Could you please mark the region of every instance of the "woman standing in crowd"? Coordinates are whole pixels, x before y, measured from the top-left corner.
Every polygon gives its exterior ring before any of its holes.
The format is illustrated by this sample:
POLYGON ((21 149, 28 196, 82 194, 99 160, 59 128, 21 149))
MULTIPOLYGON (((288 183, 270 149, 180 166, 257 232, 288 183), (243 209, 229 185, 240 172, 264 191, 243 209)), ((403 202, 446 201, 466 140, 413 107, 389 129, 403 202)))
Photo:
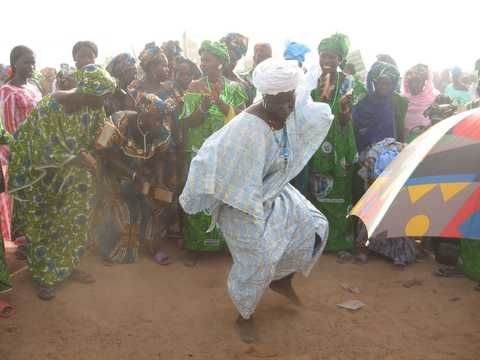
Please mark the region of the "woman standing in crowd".
POLYGON ((439 93, 434 87, 432 74, 427 65, 421 64, 417 64, 406 72, 403 85, 404 92, 403 94, 408 101, 408 107, 405 119, 405 124, 403 132, 403 137, 406 142, 409 142, 414 139, 416 134, 423 131, 431 125, 430 119, 424 115, 426 109, 435 102, 435 100, 439 93))
MULTIPOLYGON (((6 262, 5 253, 5 245, 0 231, 0 294, 10 291, 12 287, 6 262)), ((12 135, 6 131, 3 127, 3 122, 0 121, 0 144, 5 145, 9 144, 13 139, 12 135)), ((9 317, 13 311, 13 307, 8 303, 0 299, 0 318, 5 317, 9 317)), ((0 172, 0 193, 4 193, 6 189, 5 186, 5 180, 2 172, 0 172)), ((1 121, 1 115, 0 118, 1 121)))
POLYGON ((252 94, 252 88, 249 83, 236 74, 234 71, 237 65, 239 60, 247 53, 248 49, 248 38, 241 34, 237 33, 229 33, 219 41, 224 44, 225 44, 228 50, 229 56, 229 62, 224 65, 223 70, 223 74, 228 80, 236 82, 240 84, 243 88, 245 92, 249 97, 246 106, 249 106, 253 101, 252 94))
MULTIPOLYGON (((177 91, 173 82, 169 80, 169 66, 167 58, 162 49, 152 42, 145 45, 145 47, 139 56, 140 66, 144 74, 143 79, 135 80, 128 85, 128 90, 134 101, 138 95, 144 93, 149 93, 154 94, 164 101, 170 99, 178 105, 181 101, 181 94, 177 91)), ((176 114, 171 114, 167 120, 168 124, 174 127, 177 122, 176 114)))
MULTIPOLYGON (((405 118, 409 102, 395 91, 400 78, 400 74, 397 68, 389 63, 377 61, 370 70, 367 76, 368 95, 353 108, 352 117, 359 154, 360 165, 367 171, 359 171, 365 176, 361 178, 355 177, 356 182, 354 186, 356 191, 356 197, 360 198, 374 179, 379 175, 385 166, 381 169, 380 157, 384 163, 390 161, 401 151, 405 124, 405 118)), ((414 262, 416 258, 416 247, 415 240, 410 238, 403 238, 387 239, 379 237, 370 239, 368 249, 391 259, 396 266, 403 267, 414 262)), ((360 248, 360 253, 357 258, 361 262, 367 262, 367 255, 363 247, 366 240, 365 228, 358 231, 357 244, 360 248)), ((423 89, 419 84, 416 88, 419 92, 423 89)))
MULTIPOLYGON (((13 48, 10 54, 10 59, 11 73, 8 81, 0 89, 0 118, 3 118, 3 126, 8 133, 14 134, 18 128, 41 99, 43 97, 37 87, 29 83, 35 69, 36 60, 35 55, 31 49, 25 46, 18 46, 13 48)), ((5 192, 0 195, 0 222, 3 240, 6 241, 12 241, 16 239, 12 231, 12 200, 9 194, 5 192)), ((0 161, 5 181, 5 185, 8 190, 9 173, 8 168, 9 148, 7 144, 0 146, 0 161)), ((25 243, 19 243, 19 252, 24 258, 24 249, 25 243)), ((23 222, 18 217, 19 223, 23 222)))
POLYGON ((107 99, 105 108, 108 116, 118 111, 125 110, 132 110, 134 107, 134 101, 127 91, 128 86, 137 78, 137 72, 136 61, 134 57, 127 53, 121 53, 113 58, 106 69, 110 74, 113 77, 117 80, 117 87, 113 95, 107 99))
POLYGON ((254 47, 253 61, 253 65, 251 70, 247 73, 242 76, 243 80, 247 82, 248 84, 247 96, 249 97, 249 101, 252 103, 260 100, 260 94, 257 93, 257 89, 253 86, 252 78, 253 72, 257 65, 266 60, 272 57, 272 46, 268 43, 257 43, 254 47))
POLYGON ((178 41, 170 40, 165 42, 161 45, 161 49, 167 58, 169 69, 168 80, 175 80, 175 75, 177 68, 177 61, 181 56, 182 50, 178 41))
POLYGON ((325 140, 310 161, 306 171, 308 171, 308 192, 310 201, 327 217, 331 229, 326 249, 331 251, 352 250, 353 244, 352 227, 347 217, 352 205, 352 179, 354 166, 358 157, 354 134, 351 119, 351 110, 350 103, 343 98, 350 97, 349 93, 348 82, 345 75, 339 68, 346 58, 349 50, 349 41, 346 35, 337 33, 319 42, 318 50, 320 57, 320 66, 316 73, 308 74, 317 80, 317 85, 311 95, 314 101, 329 104, 335 117, 333 123, 325 140))
POLYGON ((77 87, 69 91, 61 91, 43 99, 15 134, 16 141, 11 144, 11 179, 10 193, 22 200, 26 227, 26 234, 29 238, 28 249, 28 264, 34 281, 38 286, 38 296, 44 300, 51 300, 55 295, 55 289, 58 284, 69 277, 73 280, 85 283, 94 282, 93 277, 76 269, 84 250, 89 231, 89 225, 95 203, 95 188, 93 178, 90 172, 95 172, 95 161, 90 154, 94 140, 106 117, 103 107, 105 96, 112 93, 116 84, 105 69, 91 63, 77 72, 77 87))
POLYGON ((402 143, 404 138, 405 118, 408 106, 406 99, 398 94, 395 90, 397 84, 400 78, 400 74, 396 67, 388 63, 382 62, 375 62, 367 75, 367 86, 368 94, 353 108, 352 117, 358 150, 360 154, 374 144, 387 138, 393 138, 402 143))
MULTIPOLYGON (((170 130, 172 134, 172 143, 169 149, 166 182, 166 186, 177 195, 175 197, 177 200, 180 189, 179 176, 177 173, 176 158, 178 140, 180 135, 179 126, 178 115, 181 111, 182 95, 177 89, 174 82, 169 79, 170 69, 167 57, 163 50, 154 43, 156 42, 147 43, 139 56, 140 66, 144 74, 143 79, 133 81, 129 86, 129 92, 135 101, 143 93, 150 93, 155 95, 161 100, 175 103, 173 110, 162 114, 162 121, 170 130)), ((176 219, 168 230, 170 236, 179 237, 180 228, 179 219, 176 219)), ((153 220, 154 224, 161 224, 163 220, 159 213, 159 216, 153 220)), ((164 227, 154 225, 154 232, 157 233, 164 227)), ((158 233, 154 238, 160 240, 166 236, 158 233)), ((158 258, 167 258, 166 254, 157 254, 158 258)), ((170 205, 174 208, 178 208, 176 201, 170 205)))
POLYGON ((472 95, 469 90, 469 86, 464 83, 464 75, 462 71, 459 67, 456 67, 451 70, 452 83, 446 86, 444 94, 452 99, 454 105, 460 106, 464 106, 473 100, 472 95))
MULTIPOLYGON (((206 139, 230 120, 238 113, 245 108, 245 104, 248 100, 244 91, 238 83, 231 81, 222 75, 223 67, 229 63, 229 56, 228 49, 224 43, 204 41, 201 46, 199 52, 201 59, 201 69, 204 75, 201 79, 192 82, 184 97, 184 105, 181 117, 181 121, 185 135, 185 147, 187 162, 191 161, 206 139)), ((224 247, 224 242, 217 230, 207 233, 212 218, 205 214, 197 214, 192 216, 186 216, 183 221, 185 246, 189 255, 185 263, 191 266, 196 263, 196 255, 191 252, 202 251, 218 251, 224 247)))
POLYGON ((193 80, 197 80, 202 76, 196 64, 192 61, 186 58, 181 57, 176 60, 175 81, 174 83, 176 88, 179 92, 182 97, 189 87, 193 80))
POLYGON ((166 168, 170 143, 170 132, 167 124, 163 123, 164 115, 175 108, 175 102, 163 101, 153 94, 141 93, 136 98, 136 111, 122 111, 114 113, 111 118, 113 122, 106 126, 116 130, 115 136, 102 140, 100 155, 100 168, 98 172, 101 178, 98 192, 98 208, 101 209, 102 223, 96 226, 96 237, 100 243, 101 255, 106 262, 121 263, 132 263, 137 260, 139 243, 147 246, 157 262, 163 265, 170 263, 168 258, 160 250, 152 237, 160 235, 164 239, 169 222, 173 219, 171 212, 172 192, 166 190, 166 168), (156 224, 153 224, 151 215, 155 213, 156 224), (152 226, 156 226, 154 234, 152 226))
POLYGON ((90 41, 78 41, 74 46, 72 50, 72 55, 77 69, 82 69, 86 65, 91 64, 95 64, 95 61, 98 56, 98 48, 96 44, 90 41))

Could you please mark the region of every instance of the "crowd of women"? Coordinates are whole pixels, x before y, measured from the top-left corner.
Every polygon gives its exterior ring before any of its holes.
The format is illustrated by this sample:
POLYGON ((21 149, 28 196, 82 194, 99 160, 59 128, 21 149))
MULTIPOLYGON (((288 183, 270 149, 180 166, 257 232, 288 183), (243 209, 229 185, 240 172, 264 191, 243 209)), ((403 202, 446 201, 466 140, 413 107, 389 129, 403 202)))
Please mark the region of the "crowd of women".
MULTIPOLYGON (((253 70, 273 54, 268 42, 254 45, 253 69, 243 75, 235 72, 238 61, 248 53, 248 38, 238 33, 230 33, 216 41, 203 41, 199 50, 200 66, 183 56, 178 42, 148 43, 137 58, 127 53, 116 55, 106 67, 96 64, 99 48, 91 41, 80 41, 73 46, 72 55, 75 67, 64 65, 58 70, 51 68, 35 71, 35 51, 25 46, 16 46, 10 53, 10 66, 0 68, 4 83, 0 90, 0 160, 3 175, 0 199, 0 222, 2 241, 0 248, 0 293, 11 288, 4 254, 5 244, 16 243, 17 257, 26 259, 40 298, 47 301, 55 296, 58 284, 67 279, 84 283, 93 283, 94 277, 76 268, 87 248, 96 250, 106 265, 135 262, 142 250, 162 266, 170 263, 170 258, 161 248, 167 239, 175 239, 185 250, 184 264, 194 266, 199 252, 226 250, 225 234, 211 225, 223 221, 214 213, 184 214, 178 200, 186 181, 189 166, 206 140, 246 109, 259 103, 269 90, 256 88, 252 79, 253 70)), ((313 102, 328 104, 334 119, 325 133, 325 139, 314 149, 291 182, 328 220, 330 230, 326 250, 338 252, 340 261, 346 261, 356 249, 356 261, 365 262, 367 252, 372 251, 387 257, 399 268, 413 263, 418 255, 416 239, 402 238, 387 242, 383 239, 370 239, 367 250, 361 227, 346 217, 351 208, 385 167, 385 157, 395 157, 404 145, 437 121, 459 110, 479 106, 478 74, 471 76, 456 67, 435 77, 428 65, 418 64, 407 70, 402 78, 394 59, 385 55, 378 56, 364 80, 355 71, 355 65, 348 63, 350 43, 346 35, 338 33, 320 40, 318 47, 319 63, 307 71, 303 67, 307 46, 291 41, 285 50, 283 58, 297 62, 312 90, 309 95, 313 102)), ((252 195, 236 191, 232 184, 245 184, 255 179, 243 179, 252 171, 245 169, 226 188, 223 198, 242 204, 252 195)), ((212 168, 198 184, 190 182, 189 187, 211 186, 222 171, 212 168)), ((275 139, 286 161, 289 155, 287 143, 280 132, 275 139)), ((225 167, 232 166, 227 154, 216 154, 218 163, 225 167)), ((8 314, 9 305, 1 302, 1 314, 8 314)), ((237 134, 255 139, 255 134, 237 134)), ((246 269, 237 268, 239 278, 246 269)))

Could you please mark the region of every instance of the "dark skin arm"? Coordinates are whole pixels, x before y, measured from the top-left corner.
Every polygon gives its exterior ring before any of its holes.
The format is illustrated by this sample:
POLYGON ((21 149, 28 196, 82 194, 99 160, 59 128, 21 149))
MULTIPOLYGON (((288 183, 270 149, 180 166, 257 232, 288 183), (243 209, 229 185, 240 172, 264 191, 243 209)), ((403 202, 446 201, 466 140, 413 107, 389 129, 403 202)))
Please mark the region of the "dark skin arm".
MULTIPOLYGON (((212 104, 216 104, 220 109, 225 116, 227 116, 230 110, 230 105, 226 104, 220 97, 221 90, 220 86, 221 84, 209 91, 206 83, 204 79, 197 81, 192 83, 190 87, 190 91, 194 92, 205 93, 210 93, 210 95, 204 95, 201 104, 197 110, 189 117, 184 119, 184 129, 193 128, 200 126, 206 118, 208 109, 212 104)), ((236 115, 245 109, 244 105, 234 109, 236 115)))
POLYGON ((340 110, 339 119, 342 126, 346 125, 351 119, 351 115, 352 109, 351 105, 352 97, 352 91, 349 91, 348 93, 344 95, 340 101, 340 110))
MULTIPOLYGON (((201 103, 199 107, 188 117, 183 120, 184 127, 185 129, 198 127, 202 124, 206 116, 208 109, 211 104, 211 100, 209 96, 204 95, 201 103)), ((200 81, 193 82, 190 86, 189 90, 193 92, 207 93, 208 91, 206 84, 204 80, 198 80, 200 81)))

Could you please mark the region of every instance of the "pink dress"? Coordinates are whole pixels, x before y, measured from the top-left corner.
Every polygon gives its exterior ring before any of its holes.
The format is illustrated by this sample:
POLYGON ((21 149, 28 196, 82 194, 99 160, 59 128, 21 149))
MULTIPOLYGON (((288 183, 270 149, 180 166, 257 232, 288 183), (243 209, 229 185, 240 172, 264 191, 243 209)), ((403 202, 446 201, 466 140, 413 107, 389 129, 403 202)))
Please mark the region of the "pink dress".
MULTIPOLYGON (((9 133, 13 134, 22 122, 26 119, 28 115, 35 107, 42 97, 41 93, 34 85, 28 84, 19 87, 7 83, 0 88, 0 118, 3 122, 3 126, 9 133)), ((9 241, 13 241, 12 236, 12 199, 6 191, 5 193, 0 194, 0 225, 3 238, 5 242, 9 241)), ((7 145, 2 145, 0 148, 0 162, 5 180, 5 184, 8 189, 8 167, 9 149, 7 145)))
POLYGON ((405 137, 414 128, 420 126, 429 127, 431 124, 431 120, 423 115, 424 111, 434 102, 439 92, 434 88, 432 75, 430 71, 424 88, 420 94, 416 95, 412 95, 409 90, 407 78, 404 78, 404 91, 403 95, 408 99, 408 107, 405 119, 405 127, 404 131, 405 137))

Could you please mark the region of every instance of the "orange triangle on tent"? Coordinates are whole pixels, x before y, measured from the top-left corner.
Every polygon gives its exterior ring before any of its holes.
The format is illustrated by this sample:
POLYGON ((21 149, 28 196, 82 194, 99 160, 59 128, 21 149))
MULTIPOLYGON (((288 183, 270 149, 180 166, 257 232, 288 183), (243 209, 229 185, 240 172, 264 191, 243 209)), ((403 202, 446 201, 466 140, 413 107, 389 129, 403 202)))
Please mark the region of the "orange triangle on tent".
POLYGON ((419 185, 409 186, 408 189, 409 194, 411 202, 414 204, 423 197, 427 194, 434 188, 438 185, 436 184, 422 184, 424 185, 419 185))
POLYGON ((472 183, 460 182, 458 183, 448 183, 440 184, 440 187, 444 201, 447 202, 457 194, 463 190, 471 184, 472 183))

